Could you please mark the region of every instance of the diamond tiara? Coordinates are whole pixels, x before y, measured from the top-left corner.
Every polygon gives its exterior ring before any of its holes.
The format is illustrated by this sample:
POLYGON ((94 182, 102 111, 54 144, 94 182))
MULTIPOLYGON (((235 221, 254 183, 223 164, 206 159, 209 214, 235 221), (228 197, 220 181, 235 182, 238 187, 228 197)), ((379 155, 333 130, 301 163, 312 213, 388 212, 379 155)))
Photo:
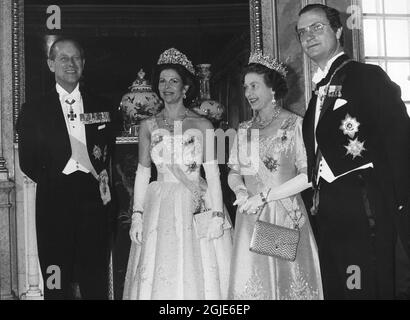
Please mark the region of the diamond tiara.
POLYGON ((158 65, 165 64, 177 64, 181 65, 187 69, 191 74, 195 75, 195 71, 192 62, 188 59, 186 55, 182 53, 178 50, 174 48, 170 48, 170 49, 165 50, 160 56, 157 63, 158 65))
POLYGON ((251 54, 250 58, 249 59, 249 64, 254 63, 260 64, 265 66, 270 69, 278 72, 284 78, 286 78, 287 72, 285 65, 268 55, 263 55, 261 51, 259 50, 251 54))

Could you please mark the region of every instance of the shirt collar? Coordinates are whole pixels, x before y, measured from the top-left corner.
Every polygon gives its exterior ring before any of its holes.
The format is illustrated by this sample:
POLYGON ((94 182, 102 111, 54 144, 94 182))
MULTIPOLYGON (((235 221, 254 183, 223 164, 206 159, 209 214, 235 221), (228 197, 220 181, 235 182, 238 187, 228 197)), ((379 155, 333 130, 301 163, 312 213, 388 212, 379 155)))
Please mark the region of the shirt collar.
POLYGON ((319 66, 312 79, 312 81, 316 84, 320 82, 320 81, 326 77, 334 61, 338 58, 344 54, 345 54, 344 51, 343 51, 336 55, 328 61, 324 70, 322 70, 319 66))
POLYGON ((76 88, 70 93, 69 93, 62 87, 57 83, 56 84, 56 90, 59 95, 59 97, 61 101, 65 101, 67 99, 73 99, 77 101, 79 101, 81 97, 81 95, 79 89, 79 84, 77 84, 76 88))

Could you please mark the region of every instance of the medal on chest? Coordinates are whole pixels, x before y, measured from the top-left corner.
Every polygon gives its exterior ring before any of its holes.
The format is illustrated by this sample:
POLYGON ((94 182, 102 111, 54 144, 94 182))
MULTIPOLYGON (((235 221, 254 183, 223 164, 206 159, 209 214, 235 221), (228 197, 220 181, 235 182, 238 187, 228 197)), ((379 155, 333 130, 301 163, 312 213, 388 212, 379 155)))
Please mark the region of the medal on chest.
POLYGON ((355 140, 349 140, 349 144, 347 146, 343 146, 347 149, 346 155, 350 154, 353 158, 354 159, 359 156, 360 157, 362 157, 362 152, 366 150, 366 149, 364 146, 364 142, 359 141, 357 137, 355 140))

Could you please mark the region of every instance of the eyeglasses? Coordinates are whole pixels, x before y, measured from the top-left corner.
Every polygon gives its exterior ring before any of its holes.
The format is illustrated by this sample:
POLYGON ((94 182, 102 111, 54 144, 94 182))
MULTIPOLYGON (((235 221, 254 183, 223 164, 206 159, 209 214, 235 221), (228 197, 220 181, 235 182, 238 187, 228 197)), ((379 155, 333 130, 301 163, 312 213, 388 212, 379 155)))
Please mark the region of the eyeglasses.
POLYGON ((297 29, 297 34, 300 40, 304 39, 308 34, 319 35, 323 33, 324 29, 325 26, 330 24, 320 23, 322 22, 318 22, 311 25, 301 29, 297 29))

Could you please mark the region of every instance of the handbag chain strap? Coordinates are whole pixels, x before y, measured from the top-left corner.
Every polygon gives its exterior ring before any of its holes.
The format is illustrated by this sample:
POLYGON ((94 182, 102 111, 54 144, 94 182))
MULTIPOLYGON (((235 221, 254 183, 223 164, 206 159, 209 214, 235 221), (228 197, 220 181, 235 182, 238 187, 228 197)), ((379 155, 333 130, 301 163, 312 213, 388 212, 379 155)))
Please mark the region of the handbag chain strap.
MULTIPOLYGON (((297 230, 299 230, 299 224, 301 217, 302 219, 302 214, 297 218, 296 213, 295 215, 296 219, 290 215, 290 211, 291 212, 297 211, 292 209, 292 204, 290 204, 290 207, 288 206, 291 201, 289 198, 284 198, 286 199, 279 199, 279 200, 284 208, 285 208, 287 214, 292 221, 293 223, 293 228, 297 230)), ((259 213, 258 212, 257 220, 261 221, 260 218, 260 217, 267 202, 263 202, 265 203, 258 209, 259 213)))

